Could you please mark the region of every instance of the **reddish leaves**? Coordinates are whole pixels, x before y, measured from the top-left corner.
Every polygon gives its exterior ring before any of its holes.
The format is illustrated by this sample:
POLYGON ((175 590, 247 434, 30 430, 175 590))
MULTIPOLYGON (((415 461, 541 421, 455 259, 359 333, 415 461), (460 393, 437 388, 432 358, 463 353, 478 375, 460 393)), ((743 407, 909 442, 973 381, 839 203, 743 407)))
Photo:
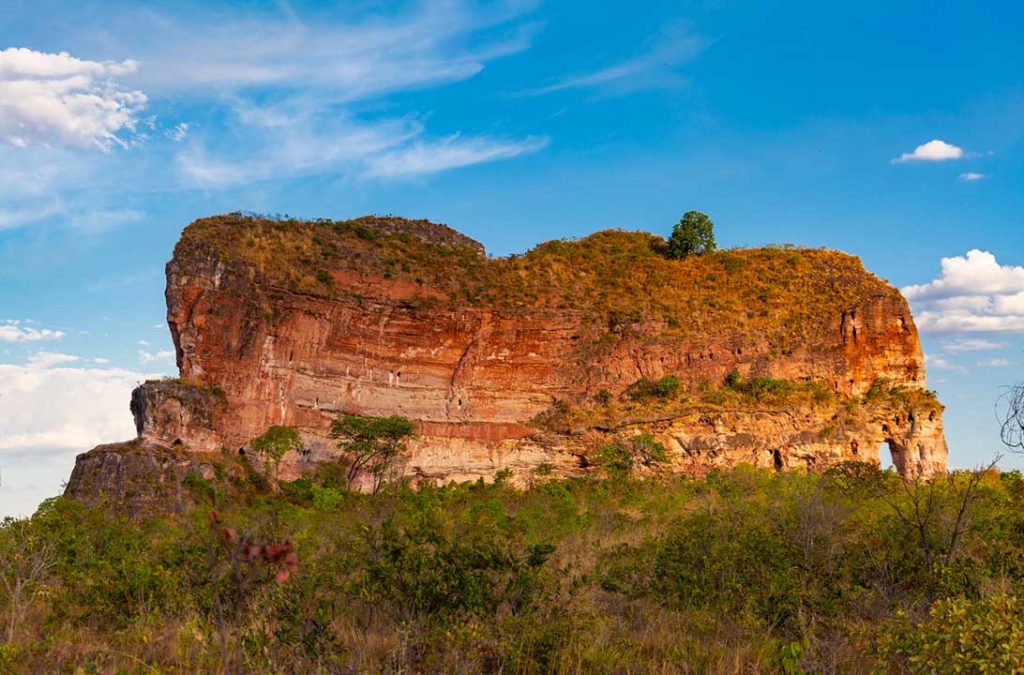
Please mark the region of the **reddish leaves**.
POLYGON ((276 569, 275 580, 279 583, 284 583, 298 567, 298 557, 291 540, 286 540, 280 543, 266 545, 258 543, 247 537, 239 535, 235 529, 223 525, 218 511, 212 510, 209 517, 211 525, 217 529, 231 550, 232 557, 254 564, 261 563, 276 569))

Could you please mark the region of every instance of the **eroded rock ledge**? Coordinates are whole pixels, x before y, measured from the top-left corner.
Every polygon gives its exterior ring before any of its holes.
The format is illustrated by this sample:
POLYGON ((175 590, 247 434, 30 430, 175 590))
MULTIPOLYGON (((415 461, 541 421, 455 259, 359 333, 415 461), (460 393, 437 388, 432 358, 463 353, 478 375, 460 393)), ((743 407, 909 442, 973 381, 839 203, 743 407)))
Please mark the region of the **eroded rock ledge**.
MULTIPOLYGON (((923 357, 910 309, 896 289, 867 272, 854 256, 827 250, 768 248, 724 251, 680 261, 665 259, 663 239, 643 232, 602 231, 578 241, 550 241, 522 255, 491 260, 481 245, 447 227, 423 221, 370 217, 344 222, 275 221, 234 214, 196 221, 186 228, 167 267, 167 307, 181 380, 143 384, 131 398, 140 438, 146 445, 194 453, 239 449, 274 423, 300 427, 310 448, 303 456, 285 457, 281 475, 294 476, 335 451, 325 431, 339 412, 407 416, 419 427, 406 468, 408 475, 435 481, 475 479, 507 468, 521 478, 540 467, 557 476, 595 472, 587 454, 613 437, 650 432, 670 450, 666 470, 695 472, 745 462, 774 469, 821 468, 846 460, 875 461, 885 442, 899 471, 916 476, 944 471, 947 453, 939 403, 926 391, 923 357), (729 374, 745 381, 785 381, 797 389, 816 386, 820 394, 732 400, 718 393, 729 374), (681 385, 671 399, 636 402, 629 393, 637 381, 675 376, 681 385)), ((89 491, 83 476, 98 449, 81 457, 68 493, 89 491)))

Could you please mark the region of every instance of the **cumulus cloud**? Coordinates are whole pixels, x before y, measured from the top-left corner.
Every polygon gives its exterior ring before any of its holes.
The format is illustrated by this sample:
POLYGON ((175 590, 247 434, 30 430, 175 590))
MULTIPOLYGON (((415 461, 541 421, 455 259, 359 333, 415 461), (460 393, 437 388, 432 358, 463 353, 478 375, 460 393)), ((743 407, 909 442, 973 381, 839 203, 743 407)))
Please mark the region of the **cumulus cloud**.
POLYGON ((146 107, 147 97, 140 91, 126 88, 117 83, 116 79, 135 72, 138 64, 130 60, 120 62, 83 60, 62 52, 57 54, 12 47, 0 52, 0 140, 16 147, 56 144, 82 148, 90 147, 104 149, 126 144, 123 135, 135 132, 139 112, 146 107))
POLYGON ((1010 365, 1010 363, 1007 359, 1001 358, 993 358, 978 361, 977 364, 978 366, 987 367, 1005 367, 1010 365))
POLYGON ((0 342, 17 343, 37 342, 51 340, 59 340, 65 336, 64 331, 34 328, 19 320, 0 320, 0 342))
POLYGON ((973 182, 981 180, 985 178, 985 174, 980 173, 976 172, 966 172, 960 174, 958 178, 962 181, 969 182, 973 182))
POLYGON ((135 432, 128 406, 131 390, 142 380, 156 376, 115 368, 71 367, 80 360, 71 355, 40 353, 24 365, 0 364, 0 446, 0 451, 15 449, 23 450, 65 448, 83 451, 96 444, 132 438, 135 432))
POLYGON ((941 276, 925 284, 907 286, 901 290, 914 307, 916 322, 923 332, 1024 332, 1024 267, 999 264, 992 253, 975 249, 965 255, 941 259, 941 276))
POLYGON ((918 146, 911 153, 903 153, 899 157, 892 160, 893 163, 916 162, 921 161, 943 161, 963 158, 965 153, 961 148, 939 139, 934 139, 918 146))

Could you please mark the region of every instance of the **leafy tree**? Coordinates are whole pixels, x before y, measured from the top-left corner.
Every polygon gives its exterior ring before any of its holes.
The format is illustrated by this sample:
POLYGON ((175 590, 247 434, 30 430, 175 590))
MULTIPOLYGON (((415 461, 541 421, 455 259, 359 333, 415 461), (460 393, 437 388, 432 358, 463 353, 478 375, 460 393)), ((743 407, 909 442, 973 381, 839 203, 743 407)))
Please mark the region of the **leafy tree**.
POLYGON ((362 470, 368 470, 373 480, 373 493, 377 493, 380 488, 395 471, 400 461, 408 440, 414 436, 415 427, 411 421, 401 416, 392 416, 379 418, 344 414, 332 423, 330 433, 331 437, 340 439, 338 447, 352 456, 347 471, 347 482, 350 489, 362 470))
POLYGON ((714 225, 711 219, 704 213, 697 211, 688 211, 674 227, 668 242, 668 254, 670 258, 681 259, 694 254, 698 255, 715 250, 716 246, 713 230, 714 225))
POLYGON ((637 464, 647 467, 668 461, 666 448, 649 434, 641 434, 626 440, 617 440, 603 447, 598 450, 598 462, 612 474, 619 475, 628 475, 637 464))
POLYGON ((250 446, 252 450, 263 456, 265 461, 269 460, 273 462, 275 477, 283 456, 290 450, 298 450, 303 447, 301 437, 296 429, 288 426, 273 425, 265 433, 251 441, 250 446))

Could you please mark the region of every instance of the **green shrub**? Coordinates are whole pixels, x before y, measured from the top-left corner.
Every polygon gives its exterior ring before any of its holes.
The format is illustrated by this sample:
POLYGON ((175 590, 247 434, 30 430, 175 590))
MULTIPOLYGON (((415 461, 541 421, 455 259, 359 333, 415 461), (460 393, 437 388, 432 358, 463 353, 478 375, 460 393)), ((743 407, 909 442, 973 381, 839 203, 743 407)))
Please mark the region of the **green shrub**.
POLYGON ((679 379, 672 375, 668 375, 656 380, 641 379, 628 387, 626 392, 627 396, 635 400, 640 400, 654 398, 667 399, 675 397, 678 393, 680 386, 679 379))
POLYGON ((990 597, 978 600, 955 598, 939 600, 931 606, 928 619, 919 623, 911 622, 905 612, 898 612, 886 627, 875 648, 884 670, 897 669, 911 672, 990 673, 1020 673, 1024 668, 1024 606, 1014 594, 998 593, 990 597))
POLYGON ((701 254, 715 250, 716 245, 713 229, 714 225, 710 218, 705 214, 697 211, 687 211, 679 222, 674 226, 668 242, 668 251, 669 257, 679 259, 696 254, 701 254))

